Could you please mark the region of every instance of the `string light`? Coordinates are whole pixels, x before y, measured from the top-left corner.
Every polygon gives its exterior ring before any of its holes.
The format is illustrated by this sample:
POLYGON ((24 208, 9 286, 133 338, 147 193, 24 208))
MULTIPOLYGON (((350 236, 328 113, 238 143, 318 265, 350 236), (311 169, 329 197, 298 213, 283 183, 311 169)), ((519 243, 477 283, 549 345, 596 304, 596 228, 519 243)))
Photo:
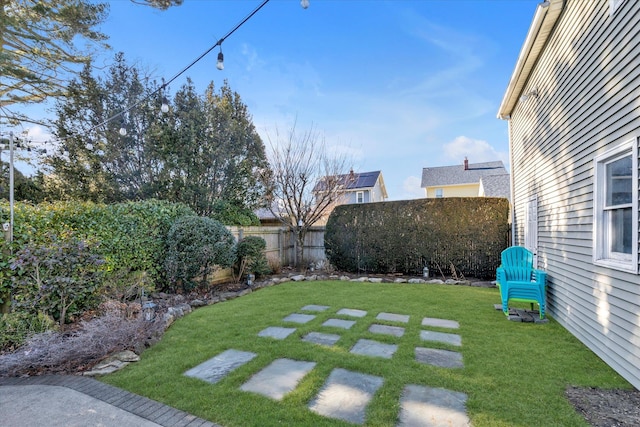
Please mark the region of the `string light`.
MULTIPOLYGON (((118 133, 122 136, 127 136, 127 131, 124 125, 123 115, 130 111, 151 97, 165 90, 169 84, 175 80, 187 71, 219 45, 220 51, 218 54, 216 68, 220 70, 224 70, 224 56, 221 50, 222 43, 267 4, 271 0, 264 0, 259 5, 235 26, 213 45, 175 75, 165 83, 163 78, 163 84, 157 89, 145 97, 134 103, 123 110, 109 117, 105 120, 89 129, 87 133, 106 125, 121 116, 121 126, 118 133)), ((169 103, 167 97, 162 97, 161 111, 166 114, 169 110, 169 103)), ((309 0, 301 0, 300 5, 306 10, 309 6, 309 0)), ((57 139, 59 143, 69 138, 57 139)), ((43 122, 42 126, 47 126, 43 122)))
POLYGON ((219 70, 224 70, 224 56, 221 50, 221 46, 220 48, 220 51, 217 56, 217 61, 216 68, 219 70))

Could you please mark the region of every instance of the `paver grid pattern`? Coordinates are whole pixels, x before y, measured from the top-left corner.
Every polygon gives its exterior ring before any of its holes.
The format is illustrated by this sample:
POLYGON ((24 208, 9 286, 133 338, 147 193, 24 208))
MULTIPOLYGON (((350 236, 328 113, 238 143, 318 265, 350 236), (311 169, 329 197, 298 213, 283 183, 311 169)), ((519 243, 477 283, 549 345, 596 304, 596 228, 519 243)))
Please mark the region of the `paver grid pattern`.
MULTIPOLYGON (((324 416, 343 420, 357 424, 364 424, 367 405, 384 382, 383 378, 339 368, 335 368, 316 397, 307 405, 310 410, 324 416)), ((398 426, 407 427, 449 425, 447 426, 469 426, 465 405, 466 397, 464 393, 412 384, 405 387, 400 400, 400 409, 398 426)), ((244 391, 257 393, 279 401, 288 393, 294 390, 307 373, 315 367, 315 362, 286 359, 277 359, 268 366, 257 372, 239 388, 244 391)), ((186 374, 199 372, 204 380, 211 382, 206 376, 214 372, 217 381, 220 374, 225 375, 253 358, 252 353, 235 350, 228 350, 190 370, 186 374), (231 364, 223 355, 229 351, 237 353, 243 359, 231 364)), ((458 352, 428 347, 415 347, 415 358, 417 362, 443 368, 463 368, 462 355, 458 352)), ((367 339, 360 339, 349 350, 354 354, 391 359, 398 348, 398 344, 390 344, 367 339)), ((431 341, 456 346, 461 346, 461 337, 456 334, 421 329, 420 338, 424 341, 431 341)), ((338 334, 313 331, 302 337, 302 341, 331 347, 342 337, 338 334)), ((257 334, 261 337, 283 340, 290 336, 297 329, 275 326, 269 326, 257 334)), ((377 334, 383 334, 399 338, 404 335, 406 328, 372 323, 367 331, 377 334)), ((420 326, 454 329, 460 328, 457 321, 424 317, 420 326)), ((358 321, 330 318, 319 326, 349 330, 358 321)), ((376 316, 376 320, 401 323, 409 323, 409 315, 382 312, 376 316)), ((305 324, 315 319, 316 315, 292 313, 282 321, 305 324)), ((363 310, 343 308, 337 311, 337 315, 361 319, 368 313, 363 310)), ((306 305, 300 311, 322 312, 329 310, 330 306, 306 305)))

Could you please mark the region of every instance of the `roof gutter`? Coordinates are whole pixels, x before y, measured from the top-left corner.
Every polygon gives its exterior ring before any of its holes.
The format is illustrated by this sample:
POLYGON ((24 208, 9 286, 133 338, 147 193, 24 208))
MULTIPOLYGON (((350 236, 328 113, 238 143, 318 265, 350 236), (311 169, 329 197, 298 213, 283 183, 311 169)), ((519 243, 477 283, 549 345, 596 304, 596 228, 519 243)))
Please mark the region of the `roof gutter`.
POLYGON ((499 119, 508 120, 514 108, 541 53, 564 6, 564 0, 549 0, 538 4, 533 20, 520 53, 514 70, 500 106, 497 116, 499 119))

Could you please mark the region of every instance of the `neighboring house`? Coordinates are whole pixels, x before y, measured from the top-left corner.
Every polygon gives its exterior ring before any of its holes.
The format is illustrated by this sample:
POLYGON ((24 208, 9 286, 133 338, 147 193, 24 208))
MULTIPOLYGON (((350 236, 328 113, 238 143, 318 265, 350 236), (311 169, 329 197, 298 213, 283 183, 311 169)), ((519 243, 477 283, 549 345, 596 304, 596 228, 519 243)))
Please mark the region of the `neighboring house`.
MULTIPOLYGON (((366 203, 385 201, 388 196, 381 171, 355 173, 352 169, 349 174, 337 175, 337 181, 341 187, 339 191, 341 194, 340 200, 336 205, 343 204, 366 203)), ((314 188, 314 193, 318 193, 322 191, 323 183, 322 179, 314 188)))
POLYGON ((463 164, 454 166, 423 168, 421 187, 425 189, 426 198, 459 197, 500 197, 509 198, 510 194, 509 187, 509 175, 501 161, 470 164, 465 157, 463 164))
POLYGON ((640 52, 640 2, 633 0, 549 0, 538 6, 498 112, 498 117, 509 121, 512 183, 513 227, 513 243, 531 248, 537 256, 537 266, 548 272, 548 313, 637 388, 640 388, 640 290, 638 234, 639 210, 638 165, 640 126, 640 68, 637 63, 640 52))
MULTIPOLYGON (((381 202, 387 200, 388 196, 382 173, 381 171, 355 173, 352 169, 349 174, 340 175, 336 176, 337 182, 341 184, 339 191, 340 195, 337 201, 325 214, 322 219, 315 225, 324 225, 331 211, 336 206, 346 204, 381 202)), ((316 184, 313 191, 315 194, 322 192, 324 178, 316 184)))

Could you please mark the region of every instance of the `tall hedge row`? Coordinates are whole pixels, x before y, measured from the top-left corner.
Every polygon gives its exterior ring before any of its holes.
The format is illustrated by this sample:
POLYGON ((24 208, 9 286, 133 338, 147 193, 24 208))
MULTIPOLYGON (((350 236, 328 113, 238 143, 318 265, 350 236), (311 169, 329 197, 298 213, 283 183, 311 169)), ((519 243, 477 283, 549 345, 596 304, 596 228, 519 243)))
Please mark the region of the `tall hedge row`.
POLYGON ((325 236, 325 248, 328 259, 338 269, 353 272, 421 274, 425 265, 432 273, 450 275, 452 264, 456 271, 467 277, 486 278, 495 277, 495 269, 500 265, 500 254, 508 245, 508 215, 509 207, 507 199, 497 198, 440 198, 387 202, 381 203, 344 205, 336 207, 328 219, 325 236))
MULTIPOLYGON (((107 205, 89 202, 65 202, 43 203, 36 205, 25 203, 16 203, 14 207, 14 239, 13 248, 15 252, 27 243, 45 243, 50 233, 63 238, 73 236, 91 243, 98 243, 98 253, 105 258, 104 271, 106 280, 118 280, 130 272, 144 272, 147 282, 152 285, 163 275, 162 266, 166 250, 166 236, 173 223, 177 218, 187 215, 195 215, 194 211, 186 205, 154 200, 107 205)), ((9 222, 10 208, 6 201, 0 201, 0 221, 9 222)))

